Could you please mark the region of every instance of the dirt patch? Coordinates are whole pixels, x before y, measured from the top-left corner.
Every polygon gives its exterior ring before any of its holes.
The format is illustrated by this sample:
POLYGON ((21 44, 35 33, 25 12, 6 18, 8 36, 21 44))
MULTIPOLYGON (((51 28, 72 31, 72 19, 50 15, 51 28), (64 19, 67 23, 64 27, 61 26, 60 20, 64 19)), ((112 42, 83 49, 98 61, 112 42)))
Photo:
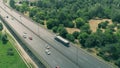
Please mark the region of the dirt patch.
POLYGON ((71 34, 76 31, 80 32, 80 30, 76 28, 66 28, 67 31, 69 31, 67 32, 71 34))
POLYGON ((98 29, 98 24, 105 21, 108 21, 110 23, 108 25, 112 24, 112 20, 110 19, 106 19, 96 20, 92 19, 89 21, 90 29, 93 31, 91 32, 96 32, 97 27, 98 29))
POLYGON ((29 17, 29 12, 28 11, 23 14, 28 17, 29 17))

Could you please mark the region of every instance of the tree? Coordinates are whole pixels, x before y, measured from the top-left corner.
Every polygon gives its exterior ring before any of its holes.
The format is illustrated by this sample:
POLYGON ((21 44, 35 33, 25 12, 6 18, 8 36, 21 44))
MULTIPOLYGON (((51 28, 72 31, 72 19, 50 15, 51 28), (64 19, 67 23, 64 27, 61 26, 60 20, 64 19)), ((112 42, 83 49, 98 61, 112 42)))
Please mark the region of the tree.
POLYGON ((58 18, 61 23, 63 23, 63 21, 67 19, 67 17, 65 13, 66 12, 62 12, 62 11, 58 14, 58 18))
POLYGON ((109 60, 107 59, 111 60, 109 59, 115 60, 119 58, 119 54, 120 52, 117 51, 119 51, 118 48, 120 48, 119 44, 117 43, 113 44, 106 44, 104 48, 103 46, 100 51, 101 54, 104 59, 109 60))
POLYGON ((68 33, 66 29, 64 28, 63 28, 59 31, 59 35, 65 38, 66 38, 66 36, 68 33))
POLYGON ((45 13, 41 11, 37 11, 36 15, 35 16, 37 20, 41 19, 44 20, 45 18, 45 13))
POLYGON ((7 51, 7 55, 12 56, 14 56, 14 52, 12 48, 9 48, 7 51))
POLYGON ((79 34, 78 38, 79 42, 83 45, 81 46, 85 46, 85 43, 86 39, 90 36, 85 32, 83 32, 79 34))
POLYGON ((56 33, 58 29, 57 25, 56 27, 55 25, 52 29, 54 33, 55 32, 56 33))
POLYGON ((34 17, 36 14, 38 9, 37 8, 34 8, 30 9, 29 13, 29 17, 34 17))
POLYGON ((78 18, 74 21, 76 22, 76 27, 79 28, 85 24, 85 22, 82 18, 78 18))
POLYGON ((76 38, 74 39, 77 39, 79 35, 79 33, 80 32, 76 31, 72 33, 74 34, 72 35, 76 38))
POLYGON ((109 22, 107 21, 103 22, 102 22, 98 24, 98 27, 101 28, 105 29, 107 26, 109 22))
POLYGON ((75 39, 73 35, 71 34, 67 34, 66 37, 67 39, 73 42, 74 42, 75 39))
POLYGON ((101 37, 103 36, 98 35, 100 34, 94 33, 92 34, 86 39, 85 43, 85 47, 92 47, 99 46, 97 47, 104 46, 103 44, 105 43, 103 41, 105 40, 101 37))
POLYGON ((120 23, 120 14, 117 13, 117 14, 112 17, 112 19, 115 23, 116 22, 120 23))
POLYGON ((74 27, 74 23, 70 21, 67 19, 68 20, 64 20, 63 23, 65 27, 73 28, 74 27))
POLYGON ((10 2, 9 3, 12 8, 15 8, 15 1, 14 0, 10 0, 10 2))
POLYGON ((8 41, 7 35, 5 34, 2 35, 2 40, 3 44, 6 44, 8 41))
POLYGON ((113 33, 111 29, 106 29, 104 33, 104 35, 106 38, 105 37, 105 42, 110 44, 118 42, 118 38, 116 34, 113 33))
POLYGON ((47 24, 47 28, 50 29, 51 29, 55 26, 58 26, 59 24, 57 19, 49 19, 46 24, 47 24))
POLYGON ((89 34, 93 31, 90 30, 90 27, 88 23, 85 23, 84 25, 80 27, 81 32, 85 32, 89 34))
POLYGON ((116 62, 115 64, 119 66, 120 68, 120 57, 116 62))

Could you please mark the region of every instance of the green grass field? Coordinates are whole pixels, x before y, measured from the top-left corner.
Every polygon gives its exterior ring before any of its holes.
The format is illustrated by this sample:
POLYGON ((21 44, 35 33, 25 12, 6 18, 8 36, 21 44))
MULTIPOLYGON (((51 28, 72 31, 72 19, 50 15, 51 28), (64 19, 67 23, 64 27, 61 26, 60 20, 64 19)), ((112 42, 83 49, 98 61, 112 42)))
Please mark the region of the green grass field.
POLYGON ((3 44, 1 40, 0 41, 0 68, 27 68, 26 64, 25 64, 20 56, 19 56, 17 52, 8 40, 7 44, 3 44))

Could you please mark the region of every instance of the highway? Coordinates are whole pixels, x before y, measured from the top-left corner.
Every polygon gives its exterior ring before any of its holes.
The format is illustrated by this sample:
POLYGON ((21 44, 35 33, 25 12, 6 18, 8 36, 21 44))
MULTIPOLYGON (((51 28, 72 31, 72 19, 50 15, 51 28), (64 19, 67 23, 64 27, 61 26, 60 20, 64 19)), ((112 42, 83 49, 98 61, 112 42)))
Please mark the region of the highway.
POLYGON ((70 46, 71 47, 66 47, 62 44, 54 39, 55 35, 55 34, 44 28, 41 27, 43 26, 37 26, 39 25, 33 22, 33 21, 17 12, 12 10, 5 5, 3 4, 3 0, 1 0, 0 3, 0 14, 8 23, 13 29, 14 27, 14 31, 16 31, 18 35, 19 34, 22 38, 22 40, 29 44, 30 45, 27 45, 35 55, 39 58, 40 58, 40 56, 52 67, 50 68, 55 68, 56 66, 60 66, 60 68, 114 68, 113 66, 109 64, 104 62, 104 61, 98 59, 86 52, 81 49, 74 47, 72 43, 70 46), (47 55, 45 52, 46 48, 44 47, 47 45, 49 45, 51 48, 50 47, 51 55, 47 55), (23 35, 24 33, 28 33, 26 34, 27 38, 23 38, 23 35), (31 37, 34 39, 32 40, 31 40, 27 37, 31 37), (7 17, 8 15, 8 19, 7 17))

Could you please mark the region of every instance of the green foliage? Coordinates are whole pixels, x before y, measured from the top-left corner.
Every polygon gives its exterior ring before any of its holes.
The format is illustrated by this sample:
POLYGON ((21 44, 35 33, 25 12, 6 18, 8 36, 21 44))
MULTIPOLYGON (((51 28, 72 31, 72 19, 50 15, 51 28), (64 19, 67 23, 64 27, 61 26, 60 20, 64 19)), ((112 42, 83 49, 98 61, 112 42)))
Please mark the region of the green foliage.
POLYGON ((4 30, 3 29, 3 26, 1 22, 0 24, 0 31, 4 30))
POLYGON ((93 47, 97 45, 99 44, 97 43, 102 44, 98 41, 100 40, 97 40, 97 35, 93 34, 92 34, 86 39, 85 43, 85 47, 93 47))
POLYGON ((119 59, 120 54, 119 56, 120 52, 119 47, 120 49, 119 43, 114 43, 116 44, 106 44, 105 47, 102 47, 99 53, 99 55, 103 57, 104 59, 108 60, 112 59, 110 60, 115 60, 119 59))
POLYGON ((112 17, 112 19, 115 23, 116 22, 120 23, 120 14, 117 13, 117 14, 112 17))
POLYGON ((85 32, 89 34, 93 31, 90 30, 90 27, 88 23, 85 23, 84 25, 80 27, 81 32, 85 32))
POLYGON ((14 52, 12 48, 9 48, 7 51, 7 55, 10 56, 14 56, 14 52))
POLYGON ((98 24, 98 27, 101 28, 105 29, 107 26, 109 22, 107 21, 103 22, 102 22, 98 24))
POLYGON ((36 15, 38 9, 36 8, 31 8, 29 12, 29 16, 31 17, 35 17, 33 16, 36 15))
POLYGON ((43 25, 44 25, 44 20, 39 20, 38 24, 39 23, 43 25))
POLYGON ((7 35, 5 34, 2 35, 2 40, 3 44, 6 44, 8 41, 7 35))
POLYGON ((41 11, 37 12, 35 16, 37 19, 37 20, 41 19, 44 20, 45 18, 45 13, 41 11))
POLYGON ((60 33, 58 34, 64 38, 66 38, 66 36, 68 33, 66 29, 65 29, 63 25, 59 25, 57 32, 60 33))
POLYGON ((55 26, 58 26, 59 24, 57 19, 49 19, 46 24, 47 24, 47 28, 50 29, 51 29, 55 26))
POLYGON ((115 64, 119 66, 120 68, 120 57, 116 62, 115 64))
POLYGON ((67 39, 73 42, 74 42, 75 39, 73 35, 71 34, 67 34, 66 37, 67 39))
POLYGON ((15 1, 14 0, 10 0, 10 2, 9 3, 12 8, 15 8, 15 1))
POLYGON ((76 22, 76 27, 79 28, 85 24, 85 22, 82 18, 78 18, 74 21, 76 22))
POLYGON ((80 32, 77 31, 73 32, 73 36, 74 36, 76 40, 79 35, 79 33, 80 32))
POLYGON ((79 42, 83 45, 81 46, 85 46, 85 43, 86 39, 90 36, 85 32, 83 32, 79 34, 78 38, 79 42))
POLYGON ((117 29, 120 29, 120 24, 118 24, 117 27, 117 29))
POLYGON ((52 28, 53 32, 57 33, 58 28, 59 27, 55 26, 52 28))
POLYGON ((74 28, 74 23, 68 20, 64 20, 63 23, 65 27, 74 28))
POLYGON ((68 34, 67 30, 66 29, 62 29, 59 33, 59 35, 65 38, 66 38, 66 34, 68 34))

